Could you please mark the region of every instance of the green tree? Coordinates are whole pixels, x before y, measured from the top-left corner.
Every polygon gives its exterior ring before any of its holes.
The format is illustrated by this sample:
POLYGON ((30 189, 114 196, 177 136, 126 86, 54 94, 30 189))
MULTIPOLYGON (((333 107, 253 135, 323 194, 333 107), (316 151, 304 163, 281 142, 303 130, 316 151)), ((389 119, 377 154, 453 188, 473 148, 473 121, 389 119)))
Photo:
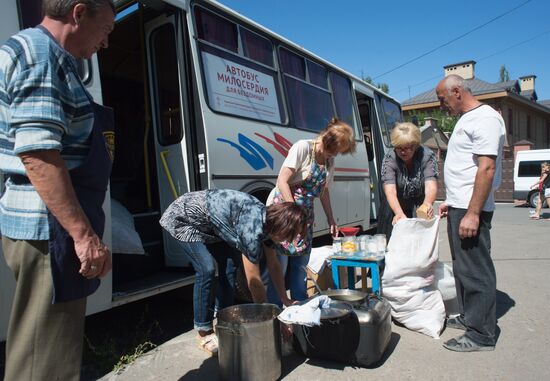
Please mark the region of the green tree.
POLYGON ((386 93, 389 93, 389 85, 386 83, 378 83, 377 86, 380 90, 386 93))
POLYGON ((504 64, 502 65, 501 66, 499 72, 499 82, 505 82, 510 80, 510 76, 509 73, 504 64))
POLYGON ((363 80, 368 83, 376 87, 382 91, 386 93, 389 93, 389 85, 386 83, 381 83, 379 82, 375 84, 371 76, 363 76, 363 80))
POLYGON ((437 120, 437 124, 439 128, 443 131, 452 133, 455 125, 458 120, 458 116, 450 116, 445 112, 439 109, 434 109, 429 112, 423 111, 414 110, 409 112, 405 112, 405 121, 411 122, 414 116, 416 116, 419 126, 425 125, 425 118, 431 117, 437 120))

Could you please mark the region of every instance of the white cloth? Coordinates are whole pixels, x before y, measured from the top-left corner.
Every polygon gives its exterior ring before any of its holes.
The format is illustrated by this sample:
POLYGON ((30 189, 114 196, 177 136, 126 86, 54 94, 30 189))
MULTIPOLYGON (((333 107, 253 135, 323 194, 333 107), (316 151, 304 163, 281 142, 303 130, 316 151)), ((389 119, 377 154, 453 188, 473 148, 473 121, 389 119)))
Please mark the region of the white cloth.
POLYGON ((550 198, 550 188, 546 188, 544 193, 544 197, 546 198, 550 198))
MULTIPOLYGON (((482 105, 462 115, 458 121, 450 138, 444 168, 444 177, 446 189, 446 203, 451 207, 467 209, 473 193, 474 182, 478 167, 477 155, 488 155, 497 156, 496 165, 497 166, 493 182, 493 190, 497 189, 500 185, 501 177, 501 165, 502 149, 504 144, 506 132, 504 122, 500 114, 488 105, 482 105)), ((495 207, 493 192, 490 193, 483 207, 483 211, 493 211, 495 207)))
POLYGON ((330 298, 325 295, 321 295, 312 299, 303 305, 296 305, 285 308, 278 316, 278 319, 285 324, 297 324, 310 327, 316 325, 320 325, 321 309, 330 308, 330 298))
POLYGON ((309 261, 307 266, 313 273, 318 274, 322 271, 327 263, 327 258, 333 254, 332 246, 322 246, 324 247, 312 248, 310 255, 309 261))

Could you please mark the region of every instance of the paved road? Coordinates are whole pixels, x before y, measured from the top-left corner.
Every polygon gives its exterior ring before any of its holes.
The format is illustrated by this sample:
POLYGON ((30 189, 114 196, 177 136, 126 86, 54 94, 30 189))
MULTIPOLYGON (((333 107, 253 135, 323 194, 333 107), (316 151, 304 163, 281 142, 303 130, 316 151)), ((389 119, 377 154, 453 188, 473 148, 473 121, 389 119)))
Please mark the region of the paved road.
MULTIPOLYGON (((550 271, 550 220, 530 221, 528 208, 519 208, 509 204, 499 204, 493 220, 492 243, 498 282, 497 301, 497 312, 500 335, 495 352, 467 353, 457 353, 448 351, 441 346, 442 342, 462 332, 450 329, 445 331, 439 341, 394 325, 390 346, 381 364, 374 368, 364 369, 323 361, 309 360, 296 354, 283 359, 283 380, 419 380, 520 380, 524 381, 548 379, 550 352, 550 287, 547 282, 550 271)), ((213 380, 218 378, 218 367, 216 358, 209 358, 196 349, 194 332, 189 331, 164 344, 152 352, 140 358, 119 375, 107 374, 101 379, 118 381, 133 380, 213 380)), ((446 236, 446 224, 443 219, 440 229, 440 260, 450 263, 450 256, 446 236)), ((550 217, 549 209, 545 209, 546 216, 550 217)))

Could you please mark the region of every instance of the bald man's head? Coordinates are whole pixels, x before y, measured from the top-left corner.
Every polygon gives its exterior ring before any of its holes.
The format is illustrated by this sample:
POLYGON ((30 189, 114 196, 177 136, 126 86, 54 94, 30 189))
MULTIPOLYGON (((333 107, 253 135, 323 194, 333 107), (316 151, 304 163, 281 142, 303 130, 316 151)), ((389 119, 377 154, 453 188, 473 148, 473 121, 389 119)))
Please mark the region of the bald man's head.
POLYGON ((475 99, 471 93, 471 91, 466 82, 463 78, 454 74, 452 74, 447 76, 439 82, 436 88, 436 93, 442 109, 447 111, 451 115, 457 115, 465 112, 474 107, 476 107, 479 102, 475 99))

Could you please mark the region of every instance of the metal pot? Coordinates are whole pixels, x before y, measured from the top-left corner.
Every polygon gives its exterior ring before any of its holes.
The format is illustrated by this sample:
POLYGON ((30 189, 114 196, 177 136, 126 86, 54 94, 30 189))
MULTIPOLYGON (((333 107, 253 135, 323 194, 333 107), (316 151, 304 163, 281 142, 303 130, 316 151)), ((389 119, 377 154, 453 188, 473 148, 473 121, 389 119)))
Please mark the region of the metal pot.
POLYGON ((218 314, 218 322, 216 329, 219 341, 218 359, 220 370, 220 380, 225 381, 241 380, 246 381, 274 381, 280 378, 282 368, 281 363, 281 339, 279 322, 276 318, 281 311, 276 305, 268 304, 243 304, 222 309, 218 314))
POLYGON ((363 292, 355 290, 345 289, 336 289, 334 290, 330 290, 322 291, 321 295, 327 295, 330 299, 338 301, 350 303, 355 304, 363 303, 367 296, 367 294, 363 292))

